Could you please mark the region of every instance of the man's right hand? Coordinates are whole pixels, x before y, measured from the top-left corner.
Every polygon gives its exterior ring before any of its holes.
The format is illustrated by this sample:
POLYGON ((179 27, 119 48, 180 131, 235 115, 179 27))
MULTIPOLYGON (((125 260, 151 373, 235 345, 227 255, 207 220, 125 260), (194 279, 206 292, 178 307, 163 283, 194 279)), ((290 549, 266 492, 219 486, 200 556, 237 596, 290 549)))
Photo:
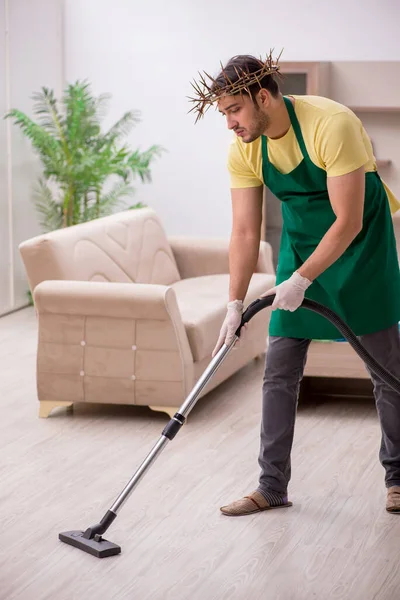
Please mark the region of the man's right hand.
MULTIPOLYGON (((219 338, 211 356, 214 357, 220 349, 224 343, 229 346, 235 337, 235 333, 240 325, 243 311, 243 302, 240 300, 235 300, 228 303, 226 316, 221 328, 219 338)), ((241 332, 243 331, 247 324, 242 327, 241 332)))

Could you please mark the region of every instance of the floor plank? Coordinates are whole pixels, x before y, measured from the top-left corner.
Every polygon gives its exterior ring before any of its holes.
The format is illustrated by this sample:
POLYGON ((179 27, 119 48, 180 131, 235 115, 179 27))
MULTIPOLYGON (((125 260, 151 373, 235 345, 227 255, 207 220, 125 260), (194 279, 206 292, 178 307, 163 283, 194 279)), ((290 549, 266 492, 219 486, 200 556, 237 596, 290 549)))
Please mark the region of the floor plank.
POLYGON ((132 600, 308 600, 312 599, 391 600, 400 596, 400 576, 398 568, 400 517, 386 513, 383 471, 378 461, 380 429, 372 399, 319 397, 305 398, 299 406, 293 453, 292 508, 239 518, 221 516, 219 506, 255 488, 258 475, 257 461, 263 361, 255 361, 200 401, 174 441, 168 446, 125 505, 105 537, 123 546, 121 556, 100 560, 58 541, 58 531, 83 528, 100 520, 158 438, 168 418, 143 407, 77 405, 72 415, 59 408, 47 419, 39 419, 35 385, 36 319, 31 308, 0 318, 0 346, 2 418, 0 422, 0 600, 132 600))

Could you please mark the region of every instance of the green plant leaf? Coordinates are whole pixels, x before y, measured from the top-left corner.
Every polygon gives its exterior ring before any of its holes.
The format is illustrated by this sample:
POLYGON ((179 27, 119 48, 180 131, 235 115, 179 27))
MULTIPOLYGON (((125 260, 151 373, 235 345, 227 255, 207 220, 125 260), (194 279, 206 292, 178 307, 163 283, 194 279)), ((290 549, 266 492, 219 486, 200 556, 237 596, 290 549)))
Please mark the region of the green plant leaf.
POLYGON ((128 207, 127 206, 127 210, 132 210, 136 209, 143 208, 147 207, 147 205, 142 203, 143 202, 139 202, 135 204, 128 207))
POLYGON ((55 138, 41 126, 34 122, 32 119, 22 112, 16 109, 13 109, 5 115, 5 118, 10 118, 14 119, 14 123, 19 126, 22 132, 32 143, 35 149, 39 152, 41 156, 50 158, 51 159, 56 157, 60 150, 60 146, 58 140, 55 138))
POLYGON ((45 231, 52 231, 61 228, 63 220, 62 204, 54 199, 51 191, 47 183, 41 178, 40 178, 34 190, 34 202, 37 210, 42 218, 40 224, 45 231))
POLYGON ((47 88, 43 87, 41 92, 37 93, 34 93, 32 97, 34 101, 34 113, 39 116, 38 120, 38 124, 44 128, 47 132, 51 134, 57 139, 61 140, 64 136, 65 121, 62 115, 59 111, 56 98, 55 99, 54 91, 47 88))
POLYGON ((122 137, 124 137, 128 135, 136 123, 140 122, 140 111, 131 111, 125 113, 107 132, 104 137, 109 141, 116 142, 122 137))
POLYGON ((132 186, 123 182, 118 182, 105 194, 99 197, 98 203, 94 202, 88 208, 88 220, 112 214, 116 209, 121 208, 125 199, 133 195, 134 191, 132 186))
POLYGON ((130 155, 127 161, 127 164, 133 176, 138 175, 143 182, 147 181, 151 182, 151 177, 150 164, 154 158, 161 155, 165 150, 160 146, 154 145, 145 152, 141 153, 137 150, 130 155))

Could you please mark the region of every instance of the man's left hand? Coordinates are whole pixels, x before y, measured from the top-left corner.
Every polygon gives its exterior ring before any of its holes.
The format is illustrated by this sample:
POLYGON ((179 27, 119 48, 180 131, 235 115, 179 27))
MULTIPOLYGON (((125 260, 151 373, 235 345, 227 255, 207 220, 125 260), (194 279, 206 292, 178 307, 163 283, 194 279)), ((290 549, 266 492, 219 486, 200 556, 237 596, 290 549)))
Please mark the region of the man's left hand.
POLYGON ((272 294, 277 294, 272 304, 272 309, 278 309, 288 310, 292 312, 299 308, 304 298, 306 289, 313 283, 295 271, 290 278, 275 286, 260 296, 265 297, 272 294))

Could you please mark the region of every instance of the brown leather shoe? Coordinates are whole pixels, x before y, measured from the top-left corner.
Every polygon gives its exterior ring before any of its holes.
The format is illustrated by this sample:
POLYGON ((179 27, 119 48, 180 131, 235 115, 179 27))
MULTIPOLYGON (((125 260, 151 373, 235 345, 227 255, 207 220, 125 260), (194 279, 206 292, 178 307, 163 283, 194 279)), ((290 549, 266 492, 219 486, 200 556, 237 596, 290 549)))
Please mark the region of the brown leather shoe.
POLYGON ((225 515, 230 516, 241 516, 272 509, 292 506, 292 502, 277 506, 271 506, 261 493, 257 491, 253 491, 251 494, 220 508, 221 512, 225 515))
POLYGON ((386 510, 394 513, 400 512, 400 486, 393 486, 387 489, 387 495, 386 510))

